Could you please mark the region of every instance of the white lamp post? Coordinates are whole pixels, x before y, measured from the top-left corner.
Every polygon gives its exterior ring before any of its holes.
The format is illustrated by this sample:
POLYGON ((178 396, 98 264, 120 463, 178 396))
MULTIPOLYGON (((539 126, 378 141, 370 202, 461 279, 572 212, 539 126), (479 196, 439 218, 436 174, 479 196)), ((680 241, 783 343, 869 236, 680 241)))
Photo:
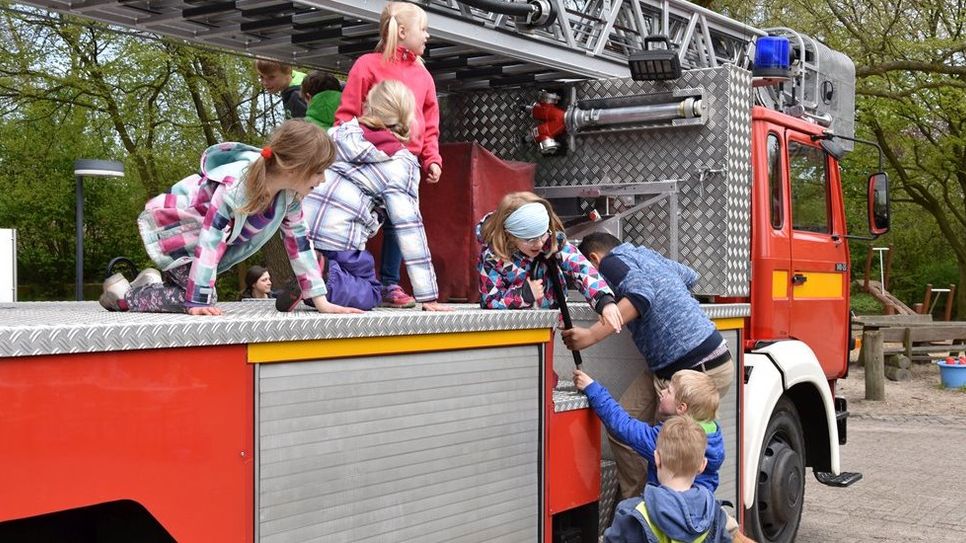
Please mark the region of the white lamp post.
POLYGON ((76 248, 75 265, 75 295, 77 301, 83 301, 83 216, 84 208, 83 177, 122 177, 124 173, 124 166, 122 162, 106 160, 79 159, 74 162, 75 185, 76 183, 75 208, 76 248))

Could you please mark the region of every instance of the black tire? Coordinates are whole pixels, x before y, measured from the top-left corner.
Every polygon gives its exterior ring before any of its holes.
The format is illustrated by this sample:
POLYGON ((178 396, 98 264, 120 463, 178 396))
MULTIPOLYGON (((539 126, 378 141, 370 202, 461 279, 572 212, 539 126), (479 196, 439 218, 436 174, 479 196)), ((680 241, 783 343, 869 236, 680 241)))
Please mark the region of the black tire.
POLYGON ((766 430, 759 459, 755 501, 745 514, 745 529, 758 543, 793 543, 800 524, 803 507, 805 484, 805 453, 803 433, 797 410, 788 398, 782 397, 776 405, 766 430))

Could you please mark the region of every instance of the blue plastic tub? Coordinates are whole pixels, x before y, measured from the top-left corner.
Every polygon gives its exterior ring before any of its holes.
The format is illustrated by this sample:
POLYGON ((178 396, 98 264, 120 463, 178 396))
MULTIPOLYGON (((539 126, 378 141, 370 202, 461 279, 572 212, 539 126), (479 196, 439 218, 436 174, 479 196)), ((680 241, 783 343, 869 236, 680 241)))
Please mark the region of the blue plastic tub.
POLYGON ((966 387, 966 365, 954 364, 948 364, 944 361, 936 362, 939 367, 942 386, 951 389, 966 387))

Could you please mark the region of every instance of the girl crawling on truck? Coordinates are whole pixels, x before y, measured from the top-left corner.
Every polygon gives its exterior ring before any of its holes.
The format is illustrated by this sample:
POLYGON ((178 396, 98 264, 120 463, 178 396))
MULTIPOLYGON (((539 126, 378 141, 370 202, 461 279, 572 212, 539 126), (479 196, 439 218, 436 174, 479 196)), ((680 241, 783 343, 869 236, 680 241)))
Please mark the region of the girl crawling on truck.
POLYGON ((547 201, 530 192, 516 192, 505 196, 495 211, 483 217, 477 227, 477 237, 482 246, 478 267, 480 278, 481 307, 485 309, 521 309, 526 308, 555 309, 559 307, 556 295, 546 280, 557 280, 559 284, 578 289, 601 318, 603 323, 619 332, 623 323, 611 289, 595 267, 565 237, 562 224, 547 201), (557 278, 549 275, 550 269, 557 269, 557 278))
POLYGON ((303 120, 287 120, 276 129, 266 146, 261 149, 240 143, 220 143, 209 148, 202 154, 200 172, 178 182, 168 191, 148 201, 138 220, 139 230, 149 257, 164 272, 146 268, 131 284, 118 272, 105 281, 100 304, 111 311, 187 313, 193 315, 221 315, 221 310, 216 305, 215 278, 221 273, 252 255, 281 229, 286 251, 304 298, 310 298, 317 311, 331 313, 357 313, 358 309, 342 307, 328 301, 318 262, 307 240, 300 199, 322 181, 324 170, 332 163, 335 153, 331 140, 320 128, 303 120))

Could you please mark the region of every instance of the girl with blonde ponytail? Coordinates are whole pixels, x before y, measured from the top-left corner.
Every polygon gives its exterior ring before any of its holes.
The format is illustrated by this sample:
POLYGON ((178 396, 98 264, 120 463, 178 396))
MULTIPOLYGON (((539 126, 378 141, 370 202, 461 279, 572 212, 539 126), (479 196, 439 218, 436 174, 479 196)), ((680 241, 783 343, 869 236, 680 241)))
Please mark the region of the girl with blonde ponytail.
MULTIPOLYGON (((424 181, 431 183, 439 182, 442 171, 442 161, 439 151, 439 110, 433 78, 421 62, 429 35, 426 13, 415 3, 394 1, 387 3, 380 17, 380 39, 375 52, 360 56, 350 69, 339 108, 336 113, 336 126, 364 115, 363 104, 374 85, 385 80, 399 80, 411 90, 414 98, 414 121, 410 126, 410 132, 403 145, 417 157, 424 181)), ((380 275, 383 291, 384 304, 391 307, 412 307, 416 301, 399 287, 401 256, 393 223, 387 222, 384 226, 384 242, 382 248, 380 275)))
POLYGON ((261 149, 240 143, 223 143, 211 147, 202 154, 200 172, 177 183, 167 192, 149 200, 137 222, 149 256, 164 273, 144 272, 131 284, 119 273, 105 281, 101 304, 109 310, 147 312, 184 312, 194 315, 221 315, 216 305, 215 279, 218 275, 255 253, 280 230, 288 256, 304 296, 311 299, 318 311, 341 313, 359 311, 332 304, 326 298, 326 289, 317 260, 307 240, 300 200, 324 179, 324 170, 332 163, 335 153, 330 139, 320 128, 302 120, 287 120, 273 133, 267 145, 261 149))
POLYGON ((399 81, 387 80, 375 85, 369 92, 362 110, 364 115, 339 125, 331 131, 337 157, 335 162, 326 172, 326 182, 312 191, 303 202, 309 231, 308 235, 324 263, 330 299, 337 304, 368 310, 383 302, 382 286, 375 276, 374 258, 365 249, 367 240, 377 233, 383 219, 396 225, 399 248, 406 265, 416 301, 422 302, 422 310, 451 310, 437 302, 438 287, 419 207, 418 188, 420 173, 416 157, 403 145, 411 137, 415 101, 409 88, 399 81))

